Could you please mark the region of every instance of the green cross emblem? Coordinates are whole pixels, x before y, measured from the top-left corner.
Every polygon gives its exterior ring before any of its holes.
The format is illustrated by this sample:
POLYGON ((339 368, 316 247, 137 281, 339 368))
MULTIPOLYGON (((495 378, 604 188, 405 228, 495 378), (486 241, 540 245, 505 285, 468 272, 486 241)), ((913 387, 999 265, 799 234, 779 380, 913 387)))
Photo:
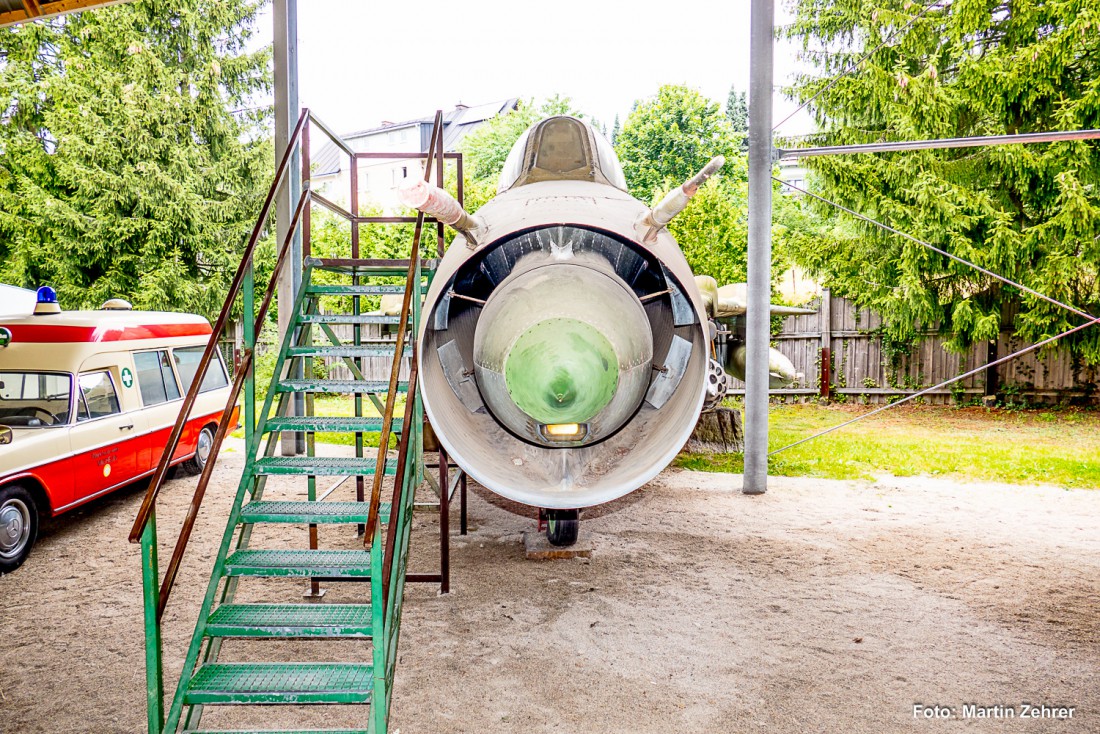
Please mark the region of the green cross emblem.
POLYGON ((124 367, 121 373, 121 377, 123 385, 127 388, 130 388, 133 384, 133 375, 130 369, 124 367))

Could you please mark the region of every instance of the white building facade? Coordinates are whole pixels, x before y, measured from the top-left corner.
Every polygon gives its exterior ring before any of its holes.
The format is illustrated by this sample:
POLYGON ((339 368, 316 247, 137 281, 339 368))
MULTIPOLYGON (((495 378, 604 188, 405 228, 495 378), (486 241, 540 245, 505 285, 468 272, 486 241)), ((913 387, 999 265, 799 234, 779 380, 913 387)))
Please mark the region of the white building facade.
MULTIPOLYGON (((434 116, 401 122, 385 122, 378 127, 342 135, 343 140, 357 153, 376 153, 397 156, 392 158, 362 159, 358 161, 359 208, 361 213, 376 209, 391 212, 401 208, 397 198, 397 190, 408 178, 424 176, 424 159, 400 155, 427 152, 430 145, 434 116)), ((329 141, 311 159, 312 183, 315 192, 345 207, 349 205, 350 191, 350 157, 334 144, 329 141)), ((496 116, 514 110, 518 103, 518 97, 472 107, 461 105, 444 114, 444 152, 454 152, 462 139, 482 124, 496 116)))

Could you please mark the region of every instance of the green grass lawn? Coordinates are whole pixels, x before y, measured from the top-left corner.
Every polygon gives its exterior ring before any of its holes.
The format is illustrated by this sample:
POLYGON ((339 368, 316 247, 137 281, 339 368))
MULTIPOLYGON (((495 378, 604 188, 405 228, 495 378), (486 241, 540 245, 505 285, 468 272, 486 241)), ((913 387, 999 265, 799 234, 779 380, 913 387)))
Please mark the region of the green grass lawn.
MULTIPOLYGON (((1025 484, 1044 483, 1068 487, 1100 487, 1100 412, 1070 409, 1020 410, 903 405, 768 458, 770 474, 781 476, 805 476, 838 479, 874 479, 881 475, 904 476, 924 475, 1025 484)), ((769 451, 776 449, 872 410, 862 406, 802 404, 772 406, 770 413, 769 451)), ((693 470, 740 473, 744 470, 742 454, 680 455, 674 465, 693 470)), ((354 403, 350 397, 319 395, 315 400, 316 415, 341 416, 354 414, 354 403)), ((318 443, 353 445, 354 433, 319 433, 318 443)), ((377 447, 378 434, 364 434, 364 445, 377 447)), ((379 415, 369 400, 364 399, 364 413, 370 417, 379 415)), ((404 396, 400 396, 397 414, 403 412, 404 396)), ((244 437, 242 429, 232 435, 244 437)))
MULTIPOLYGON (((769 472, 774 475, 868 480, 883 475, 903 476, 924 475, 1025 484, 1044 483, 1068 487, 1100 487, 1100 412, 1068 409, 1027 411, 937 406, 901 406, 770 457, 769 472)), ((774 450, 871 410, 868 406, 774 405, 770 412, 769 451, 774 450)), ((741 454, 700 455, 684 454, 677 458, 676 465, 687 469, 740 473, 744 468, 741 454)))

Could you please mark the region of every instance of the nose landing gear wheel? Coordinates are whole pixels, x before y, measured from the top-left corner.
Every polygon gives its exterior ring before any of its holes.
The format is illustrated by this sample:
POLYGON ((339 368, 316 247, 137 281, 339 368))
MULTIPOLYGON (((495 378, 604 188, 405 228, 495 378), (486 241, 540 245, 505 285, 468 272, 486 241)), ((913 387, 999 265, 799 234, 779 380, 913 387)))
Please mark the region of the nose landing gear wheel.
POLYGON ((547 523, 546 535, 550 544, 559 547, 571 546, 577 542, 579 531, 579 509, 563 510, 547 509, 546 513, 547 523))

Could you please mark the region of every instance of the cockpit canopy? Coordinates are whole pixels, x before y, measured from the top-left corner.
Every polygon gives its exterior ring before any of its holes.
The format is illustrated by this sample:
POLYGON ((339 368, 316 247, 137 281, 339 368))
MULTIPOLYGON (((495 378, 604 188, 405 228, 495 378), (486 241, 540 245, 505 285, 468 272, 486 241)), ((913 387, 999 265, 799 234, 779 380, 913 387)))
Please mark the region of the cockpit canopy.
POLYGON ((515 187, 535 182, 555 180, 584 181, 607 184, 626 191, 627 187, 622 169, 614 150, 605 137, 586 122, 571 116, 555 116, 539 121, 526 130, 513 146, 505 162, 498 186, 498 194, 515 187))

